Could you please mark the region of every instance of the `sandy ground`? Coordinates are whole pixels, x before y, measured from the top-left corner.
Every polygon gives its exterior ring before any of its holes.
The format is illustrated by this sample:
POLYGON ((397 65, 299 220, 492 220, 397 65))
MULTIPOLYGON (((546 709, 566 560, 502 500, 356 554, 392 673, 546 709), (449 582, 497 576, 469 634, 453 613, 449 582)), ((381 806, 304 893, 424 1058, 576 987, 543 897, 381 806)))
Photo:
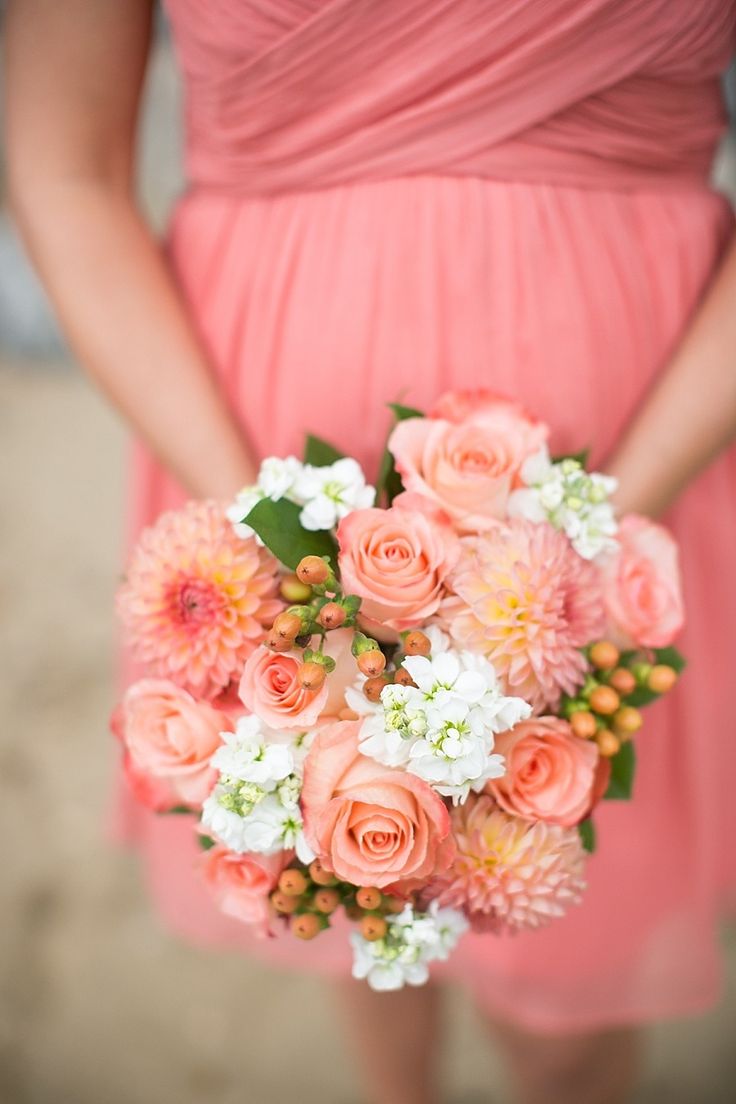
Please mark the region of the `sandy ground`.
MULTIPOLYGON (((105 726, 112 695, 112 600, 120 549, 123 439, 120 427, 98 397, 70 368, 0 365, 0 506, 4 520, 0 564, 0 625, 2 636, 0 807, 6 847, 0 888, 2 968, 0 1002, 0 1102, 7 1104, 277 1104, 297 1098, 304 1104, 350 1104, 359 1101, 328 990, 316 979, 275 980, 262 966, 232 955, 213 955, 177 944, 160 929, 149 908, 133 857, 107 845, 102 827, 114 751, 105 726)), ((734 1099, 736 1064, 731 1032, 736 1021, 736 946, 732 937, 728 956, 730 979, 723 1007, 701 1020, 663 1026, 652 1033, 647 1075, 637 1104, 714 1104, 734 1099)), ((448 1102, 478 1104, 504 1101, 499 1063, 462 993, 449 993, 445 1078, 448 1102)))

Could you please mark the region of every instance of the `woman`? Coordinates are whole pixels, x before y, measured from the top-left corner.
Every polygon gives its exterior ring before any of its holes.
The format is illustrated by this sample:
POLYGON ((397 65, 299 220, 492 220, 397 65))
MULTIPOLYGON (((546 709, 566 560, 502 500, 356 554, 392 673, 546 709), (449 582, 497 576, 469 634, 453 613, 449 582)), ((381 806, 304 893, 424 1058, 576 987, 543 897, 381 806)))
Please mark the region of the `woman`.
MULTIPOLYGON (((736 262, 731 211, 707 186, 713 150, 725 124, 717 79, 731 56, 736 12, 732 0, 245 0, 168 0, 186 91, 189 189, 175 210, 165 257, 138 216, 130 186, 136 113, 150 33, 150 1, 14 0, 7 21, 9 189, 18 219, 76 353, 143 439, 133 477, 134 531, 184 494, 225 498, 252 479, 258 456, 298 450, 304 429, 320 433, 373 467, 386 429, 385 403, 400 396, 422 408, 446 387, 484 386, 515 395, 554 426, 557 451, 593 444, 594 459, 619 477, 621 509, 668 515, 682 543, 690 621, 684 643, 692 667, 679 692, 648 715, 634 804, 608 803, 599 816, 600 849, 590 865, 590 888, 584 906, 545 932, 510 940, 467 937, 449 969, 472 984, 505 1047, 523 1103, 623 1101, 635 1075, 639 1024, 708 1006, 717 996, 716 918, 727 880, 729 756, 734 754, 720 715, 731 667, 729 621, 736 619, 736 456, 722 453, 736 432, 736 262)), ((425 1104, 434 1099, 432 1068, 437 1009, 433 990, 376 995, 340 982, 371 1098, 381 1104, 425 1104)), ((209 907, 192 873, 191 833, 180 819, 136 815, 132 824, 165 916, 194 940, 246 943, 244 935, 209 907)), ((315 943, 315 965, 343 974, 339 950, 324 937, 315 943)))

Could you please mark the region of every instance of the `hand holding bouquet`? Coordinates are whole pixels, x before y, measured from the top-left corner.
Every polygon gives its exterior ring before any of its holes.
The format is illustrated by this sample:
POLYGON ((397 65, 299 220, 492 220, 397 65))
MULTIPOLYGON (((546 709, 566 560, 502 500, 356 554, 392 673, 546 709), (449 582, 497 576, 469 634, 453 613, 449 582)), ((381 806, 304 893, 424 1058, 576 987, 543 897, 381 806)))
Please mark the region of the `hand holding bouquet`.
POLYGON ((196 814, 205 882, 223 910, 268 936, 287 928, 304 940, 320 935, 340 909, 353 921, 354 974, 380 989, 424 982, 431 961, 447 957, 466 927, 499 933, 545 925, 582 899, 586 854, 594 845, 592 814, 600 799, 630 797, 634 768, 632 736, 642 725, 641 707, 672 687, 683 662, 671 645, 683 621, 676 547, 665 529, 639 516, 616 519, 609 499, 614 481, 585 469, 583 457, 550 458, 547 428, 515 403, 483 392, 445 394, 429 416, 399 405, 376 489, 368 485, 358 463, 311 437, 304 463, 293 457, 264 460, 257 485, 244 490, 227 510, 214 503, 190 503, 144 532, 117 602, 136 657, 148 675, 129 688, 112 721, 137 798, 156 811, 196 814))

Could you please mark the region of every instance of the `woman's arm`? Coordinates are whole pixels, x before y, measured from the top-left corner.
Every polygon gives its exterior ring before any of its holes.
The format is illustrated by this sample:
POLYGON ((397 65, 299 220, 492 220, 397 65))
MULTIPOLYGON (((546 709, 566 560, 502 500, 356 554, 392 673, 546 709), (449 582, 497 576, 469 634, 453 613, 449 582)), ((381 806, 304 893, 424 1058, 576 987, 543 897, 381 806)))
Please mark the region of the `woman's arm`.
POLYGON ((137 109, 150 38, 151 0, 11 0, 6 21, 6 90, 8 175, 11 204, 30 252, 55 305, 63 327, 79 359, 174 476, 194 496, 228 497, 253 477, 253 463, 242 436, 214 380, 157 245, 134 206, 131 180, 137 109))
POLYGON ((623 512, 633 511, 656 516, 668 508, 682 490, 710 461, 736 437, 736 244, 735 240, 671 363, 640 410, 605 468, 619 479, 618 505, 623 512))

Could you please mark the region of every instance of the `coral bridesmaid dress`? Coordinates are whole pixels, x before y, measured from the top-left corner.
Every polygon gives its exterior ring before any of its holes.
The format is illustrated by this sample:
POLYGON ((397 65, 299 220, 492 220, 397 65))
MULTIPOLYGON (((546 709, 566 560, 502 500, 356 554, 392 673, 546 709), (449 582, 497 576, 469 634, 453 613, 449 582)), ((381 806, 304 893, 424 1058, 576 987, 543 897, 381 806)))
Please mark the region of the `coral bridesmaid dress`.
MULTIPOLYGON (((714 149, 725 125, 718 79, 733 49, 736 6, 729 0, 225 0, 167 0, 185 85, 189 188, 174 210, 169 242, 172 267, 211 361, 258 454, 298 452, 307 428, 358 456, 372 473, 389 423, 385 404, 398 398, 425 408, 442 389, 484 386, 515 396, 552 424, 558 452, 594 445, 594 461, 606 455, 676 346, 734 230, 730 208, 707 184, 714 149)), ((690 620, 682 644, 692 661, 678 691, 651 711, 640 739, 640 771, 632 804, 605 803, 598 815, 599 850, 589 865, 589 890, 583 905, 541 933, 506 938, 467 936, 445 972, 470 984, 487 1009, 538 1030, 563 1031, 693 1012, 711 1004, 719 990, 717 924, 736 836, 732 679, 736 592, 736 454, 722 457, 686 492, 670 519, 681 542, 690 620)), ((340 973, 349 970, 350 953, 341 933, 328 933, 308 947, 286 937, 263 947, 209 903, 196 875, 197 848, 187 818, 153 816, 127 802, 127 827, 145 856, 152 892, 167 923, 191 941, 252 948, 278 962, 340 973)), ((182 494, 141 450, 133 474, 133 533, 182 494)))

